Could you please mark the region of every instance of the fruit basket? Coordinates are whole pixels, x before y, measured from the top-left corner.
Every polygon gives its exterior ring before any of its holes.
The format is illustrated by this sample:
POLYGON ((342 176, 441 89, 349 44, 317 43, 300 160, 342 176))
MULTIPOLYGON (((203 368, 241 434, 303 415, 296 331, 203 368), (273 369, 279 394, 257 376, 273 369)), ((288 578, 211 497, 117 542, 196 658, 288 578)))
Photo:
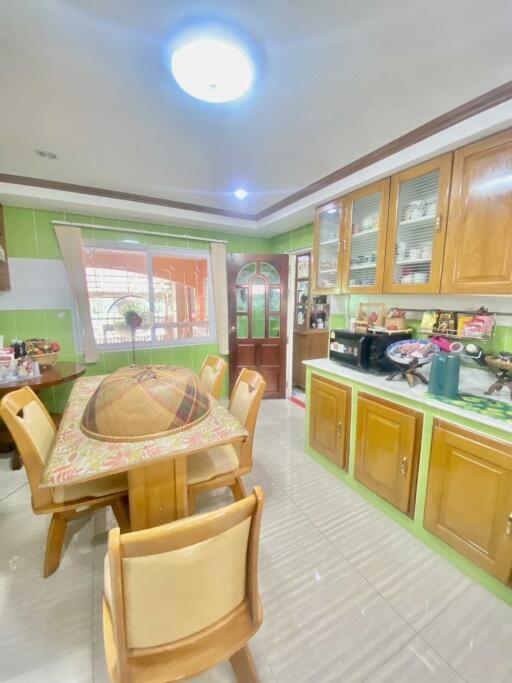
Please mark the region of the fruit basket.
POLYGON ((39 339, 37 340, 26 340, 26 351, 28 355, 38 362, 40 366, 52 366, 57 363, 60 353, 61 348, 59 342, 48 340, 39 339))

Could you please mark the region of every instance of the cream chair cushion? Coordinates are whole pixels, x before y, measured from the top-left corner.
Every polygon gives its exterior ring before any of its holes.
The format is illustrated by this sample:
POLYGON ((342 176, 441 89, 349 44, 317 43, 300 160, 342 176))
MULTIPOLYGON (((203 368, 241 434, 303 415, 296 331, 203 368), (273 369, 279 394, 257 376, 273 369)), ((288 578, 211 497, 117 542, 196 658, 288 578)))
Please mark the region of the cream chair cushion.
POLYGON ((18 416, 17 418, 29 433, 43 464, 45 464, 54 441, 56 430, 50 417, 46 411, 42 408, 38 402, 34 401, 26 404, 23 408, 22 416, 18 416))
POLYGON ((237 387, 233 398, 230 405, 230 411, 239 422, 243 425, 245 425, 249 410, 256 395, 256 391, 245 382, 240 382, 237 387))
MULTIPOLYGON (((141 557, 122 559, 126 638, 128 647, 133 648, 152 647, 173 642, 198 632, 216 622, 240 604, 245 597, 246 557, 251 517, 239 524, 216 536, 191 546, 168 552, 141 557)), ((105 568, 105 599, 112 605, 109 565, 106 559, 105 568)))
POLYGON ((206 390, 211 394, 219 369, 210 365, 205 365, 201 373, 201 379, 206 390))
POLYGON ((188 485, 210 480, 214 477, 239 469, 239 459, 237 449, 231 443, 204 451, 201 451, 190 455, 187 459, 187 479, 188 485))
POLYGON ((66 486, 57 487, 52 490, 52 495, 54 503, 63 504, 86 497, 100 497, 127 490, 127 482, 126 473, 105 477, 87 482, 66 486))

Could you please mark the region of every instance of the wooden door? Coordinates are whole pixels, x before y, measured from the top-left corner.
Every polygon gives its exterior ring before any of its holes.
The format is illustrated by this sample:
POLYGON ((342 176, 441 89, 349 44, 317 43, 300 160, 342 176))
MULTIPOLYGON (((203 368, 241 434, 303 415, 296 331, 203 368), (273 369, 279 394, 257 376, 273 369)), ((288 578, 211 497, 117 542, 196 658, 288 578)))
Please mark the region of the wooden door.
POLYGON ((452 162, 452 154, 450 153, 401 172, 391 177, 384 282, 383 292, 420 293, 435 293, 440 291, 442 266, 446 229, 452 162))
POLYGON ((437 419, 434 424, 425 513, 424 526, 435 535, 505 583, 510 583, 512 567, 512 444, 492 439, 437 419))
POLYGON ((323 455, 340 468, 347 470, 350 432, 351 408, 351 387, 329 380, 317 375, 312 375, 309 402, 310 417, 309 422, 309 444, 314 450, 323 455))
POLYGON ((454 163, 443 271, 442 291, 451 293, 500 294, 512 294, 512 128, 501 133, 484 139, 456 151, 454 155, 454 163))
POLYGON ((413 516, 422 426, 422 414, 418 412, 394 403, 360 392, 358 402, 355 472, 356 479, 403 512, 413 516))
POLYGON ((383 282, 385 250, 387 227, 389 192, 390 180, 387 178, 355 191, 344 198, 345 212, 342 250, 344 254, 343 273, 343 291, 354 293, 375 293, 382 292, 383 282))
POLYGON ((280 254, 261 255, 233 254, 228 257, 228 295, 230 327, 229 362, 230 394, 240 370, 245 367, 256 370, 262 374, 267 382, 264 398, 285 398, 286 388, 287 301, 288 255, 280 254))
POLYGON ((312 287, 314 292, 320 294, 332 294, 341 292, 341 257, 342 205, 341 200, 323 206, 318 209, 316 214, 314 230, 313 265, 313 280, 312 287))

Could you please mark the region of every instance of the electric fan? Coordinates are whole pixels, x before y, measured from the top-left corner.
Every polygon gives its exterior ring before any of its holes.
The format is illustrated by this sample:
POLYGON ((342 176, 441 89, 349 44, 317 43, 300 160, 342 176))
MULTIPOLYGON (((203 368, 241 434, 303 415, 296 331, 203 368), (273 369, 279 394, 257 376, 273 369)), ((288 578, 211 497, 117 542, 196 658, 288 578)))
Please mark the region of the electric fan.
POLYGON ((117 332, 123 341, 127 339, 131 341, 132 360, 132 364, 135 365, 135 348, 137 332, 151 330, 154 323, 154 315, 150 308, 149 300, 141 296, 128 295, 117 299, 111 304, 107 314, 107 323, 113 327, 117 332))

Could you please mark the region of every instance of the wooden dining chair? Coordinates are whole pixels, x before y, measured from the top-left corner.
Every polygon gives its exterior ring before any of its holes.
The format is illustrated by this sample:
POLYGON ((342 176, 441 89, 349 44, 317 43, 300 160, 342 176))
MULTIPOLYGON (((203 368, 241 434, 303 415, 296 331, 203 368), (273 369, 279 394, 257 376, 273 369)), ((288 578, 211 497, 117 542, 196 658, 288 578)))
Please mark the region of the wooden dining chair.
POLYGON ((227 367, 227 364, 225 360, 218 356, 208 355, 204 361, 199 375, 202 382, 207 391, 217 400, 220 398, 224 378, 227 367))
POLYGON ((187 459, 187 478, 189 515, 194 512, 196 495, 201 492, 229 485, 236 500, 244 498, 246 494, 241 477, 251 471, 254 433, 262 397, 265 391, 266 383, 261 374, 255 371, 244 368, 240 373, 235 384, 228 407, 230 411, 247 430, 250 434, 242 444, 229 444, 191 454, 187 459))
POLYGON ((28 387, 23 387, 4 396, 0 402, 0 416, 5 423, 15 443, 24 464, 30 486, 32 507, 35 514, 52 514, 48 533, 44 565, 44 577, 51 575, 59 566, 67 523, 74 518, 88 515, 97 508, 111 506, 121 529, 129 531, 129 518, 126 498, 127 494, 127 483, 125 474, 106 477, 92 481, 66 486, 51 488, 43 488, 39 486, 44 467, 56 434, 56 427, 50 415, 36 394, 28 387))
POLYGON ((258 589, 258 553, 261 519, 264 497, 261 489, 257 486, 251 495, 224 508, 149 529, 121 535, 119 529, 110 530, 104 577, 103 622, 105 655, 110 679, 116 683, 166 683, 198 675, 229 658, 239 683, 257 683, 258 677, 247 642, 262 624, 263 611, 258 589))

